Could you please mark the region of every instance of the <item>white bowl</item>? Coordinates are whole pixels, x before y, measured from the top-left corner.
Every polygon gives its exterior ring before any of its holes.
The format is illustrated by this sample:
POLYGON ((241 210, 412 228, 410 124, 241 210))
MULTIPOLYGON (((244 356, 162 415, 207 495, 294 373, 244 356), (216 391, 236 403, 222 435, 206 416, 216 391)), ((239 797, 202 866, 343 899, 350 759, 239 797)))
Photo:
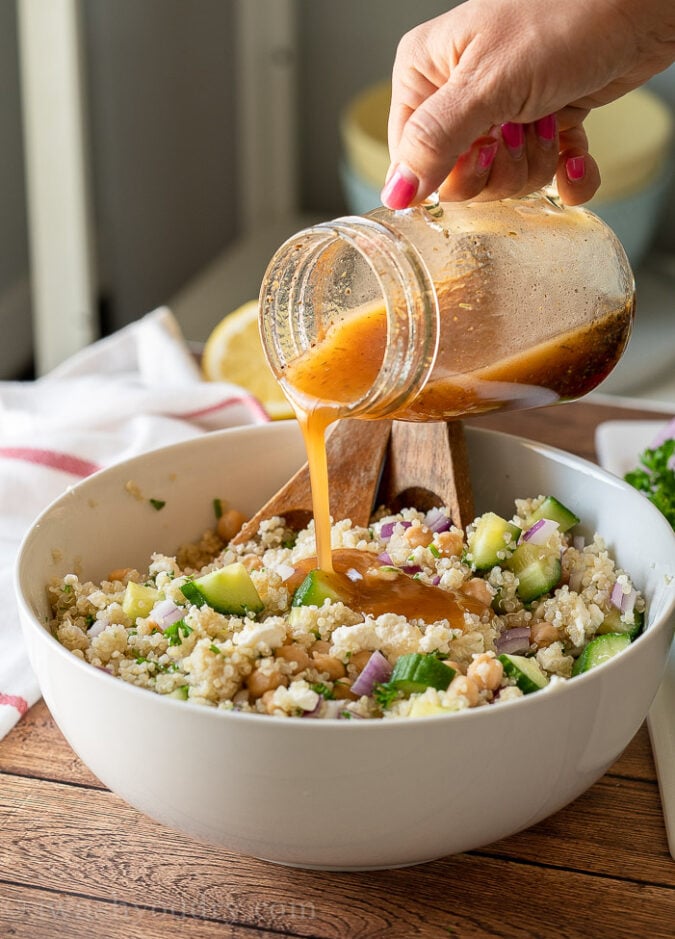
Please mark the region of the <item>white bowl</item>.
POLYGON ((43 626, 48 617, 47 581, 75 569, 84 577, 98 580, 114 567, 146 565, 151 551, 173 552, 181 542, 197 537, 212 521, 212 496, 230 494, 243 511, 252 512, 303 463, 304 451, 296 422, 281 422, 217 433, 155 451, 94 475, 64 494, 41 515, 24 541, 19 556, 16 581, 25 638, 47 704, 70 745, 104 784, 147 815, 187 834, 250 855, 287 864, 325 869, 363 869, 413 864, 484 845, 539 821, 574 799, 606 771, 640 727, 663 674, 675 617, 675 535, 657 510, 637 491, 586 461, 526 440, 469 428, 467 434, 477 509, 511 513, 514 497, 549 492, 571 505, 584 521, 586 534, 597 529, 649 600, 646 632, 622 655, 587 674, 516 701, 446 716, 392 721, 306 721, 224 712, 167 698, 129 685, 81 661, 57 642, 43 626), (167 501, 159 513, 124 489, 130 479, 149 497, 167 501))

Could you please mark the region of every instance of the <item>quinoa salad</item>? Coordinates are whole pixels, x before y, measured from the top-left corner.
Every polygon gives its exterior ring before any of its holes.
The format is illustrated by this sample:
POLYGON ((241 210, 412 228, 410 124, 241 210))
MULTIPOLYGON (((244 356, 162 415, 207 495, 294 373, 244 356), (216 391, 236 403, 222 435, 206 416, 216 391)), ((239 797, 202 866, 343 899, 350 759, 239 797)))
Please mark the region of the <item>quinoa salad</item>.
POLYGON ((196 542, 183 545, 174 556, 153 554, 146 570, 112 570, 101 583, 83 582, 74 571, 49 585, 52 634, 74 655, 117 678, 154 693, 213 708, 292 718, 387 719, 434 716, 495 705, 546 689, 597 666, 627 648, 643 627, 645 602, 628 575, 615 564, 600 534, 584 538, 574 512, 549 495, 516 500, 510 519, 487 511, 462 531, 452 525, 445 509, 405 509, 394 515, 380 509, 367 528, 342 520, 332 525, 333 575, 315 570, 314 526, 294 533, 279 516, 263 522, 255 538, 241 545, 229 543, 245 520, 236 510, 222 511, 220 500, 214 500, 214 526, 196 542))

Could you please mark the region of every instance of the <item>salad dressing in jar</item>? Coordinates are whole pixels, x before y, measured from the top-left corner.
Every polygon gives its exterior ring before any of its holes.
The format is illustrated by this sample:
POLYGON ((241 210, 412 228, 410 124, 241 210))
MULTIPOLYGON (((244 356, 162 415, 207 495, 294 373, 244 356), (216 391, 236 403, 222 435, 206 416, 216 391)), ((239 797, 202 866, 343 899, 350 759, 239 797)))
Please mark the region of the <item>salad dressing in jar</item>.
POLYGON ((624 251, 614 233, 596 216, 581 207, 567 208, 542 192, 526 198, 489 203, 442 203, 393 212, 382 207, 362 217, 343 217, 299 232, 279 248, 269 264, 260 292, 260 327, 265 354, 302 426, 310 468, 319 568, 332 571, 325 432, 330 423, 345 417, 415 421, 445 421, 496 410, 534 407, 580 398, 598 385, 618 362, 628 342, 634 314, 634 279, 624 251))

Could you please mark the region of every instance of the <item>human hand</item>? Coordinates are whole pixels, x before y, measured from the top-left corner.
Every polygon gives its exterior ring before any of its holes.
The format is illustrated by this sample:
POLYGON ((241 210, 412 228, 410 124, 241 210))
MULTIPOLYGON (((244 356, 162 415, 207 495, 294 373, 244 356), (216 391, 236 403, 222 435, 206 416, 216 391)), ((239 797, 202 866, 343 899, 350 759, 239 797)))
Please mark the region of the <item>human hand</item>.
POLYGON ((573 206, 589 200, 600 186, 600 172, 589 151, 583 122, 590 109, 608 103, 640 85, 675 61, 675 4, 670 0, 567 0, 563 5, 544 0, 469 0, 412 30, 401 39, 394 64, 389 129, 389 146, 392 162, 382 194, 383 204, 395 209, 419 202, 438 189, 443 200, 495 199, 525 195, 555 180, 562 201, 573 206))

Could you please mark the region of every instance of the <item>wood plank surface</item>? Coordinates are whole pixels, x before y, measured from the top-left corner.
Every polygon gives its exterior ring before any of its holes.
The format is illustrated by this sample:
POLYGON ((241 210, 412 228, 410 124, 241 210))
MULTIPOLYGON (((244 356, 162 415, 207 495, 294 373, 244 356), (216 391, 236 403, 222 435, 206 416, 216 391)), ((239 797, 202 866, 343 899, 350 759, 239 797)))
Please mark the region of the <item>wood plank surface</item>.
MULTIPOLYGON (((460 935, 537 936, 537 929, 559 927, 559 936, 582 936, 581 925, 591 912, 608 931, 591 934, 632 937, 658 935, 650 910, 675 918, 675 890, 667 885, 649 883, 642 873, 639 851, 631 868, 635 877, 620 876, 627 862, 623 856, 616 861, 617 874, 599 878, 594 870, 570 870, 552 863, 531 864, 529 857, 507 859, 474 852, 403 870, 348 874, 295 870, 239 857, 218 848, 206 848, 142 816, 108 791, 84 790, 75 787, 5 776, 1 781, 0 808, 5 818, 0 849, 0 870, 7 871, 9 886, 38 885, 47 892, 128 907, 130 917, 160 911, 176 916, 280 931, 284 934, 342 939, 346 936, 434 936, 451 926, 460 935), (574 908, 565 905, 566 923, 560 923, 557 904, 552 910, 547 887, 555 883, 558 897, 574 897, 574 908), (497 925, 497 932, 466 932, 480 923, 497 925), (601 880, 620 888, 621 903, 614 891, 602 892, 601 880)), ((569 829, 570 851, 586 842, 587 830, 577 827, 569 829)), ((548 861, 554 860, 557 846, 551 846, 548 861)), ((576 865, 583 865, 587 858, 577 854, 576 865)), ((641 813, 645 805, 639 798, 635 810, 641 813)), ((629 854, 630 845, 623 842, 622 855, 629 854)))
MULTIPOLYGON (((607 774, 573 803, 534 827, 482 849, 411 868, 363 873, 314 872, 281 867, 196 842, 146 818, 103 787, 71 750, 42 702, 38 702, 0 745, 0 939, 156 939, 174 936, 205 939, 271 939, 282 936, 316 939, 493 939, 605 939, 671 939, 675 934, 675 865, 669 855, 649 738, 644 725, 607 774)), ((594 428, 602 420, 652 418, 653 413, 584 403, 539 411, 488 416, 474 422, 543 441, 594 459, 594 428)))

